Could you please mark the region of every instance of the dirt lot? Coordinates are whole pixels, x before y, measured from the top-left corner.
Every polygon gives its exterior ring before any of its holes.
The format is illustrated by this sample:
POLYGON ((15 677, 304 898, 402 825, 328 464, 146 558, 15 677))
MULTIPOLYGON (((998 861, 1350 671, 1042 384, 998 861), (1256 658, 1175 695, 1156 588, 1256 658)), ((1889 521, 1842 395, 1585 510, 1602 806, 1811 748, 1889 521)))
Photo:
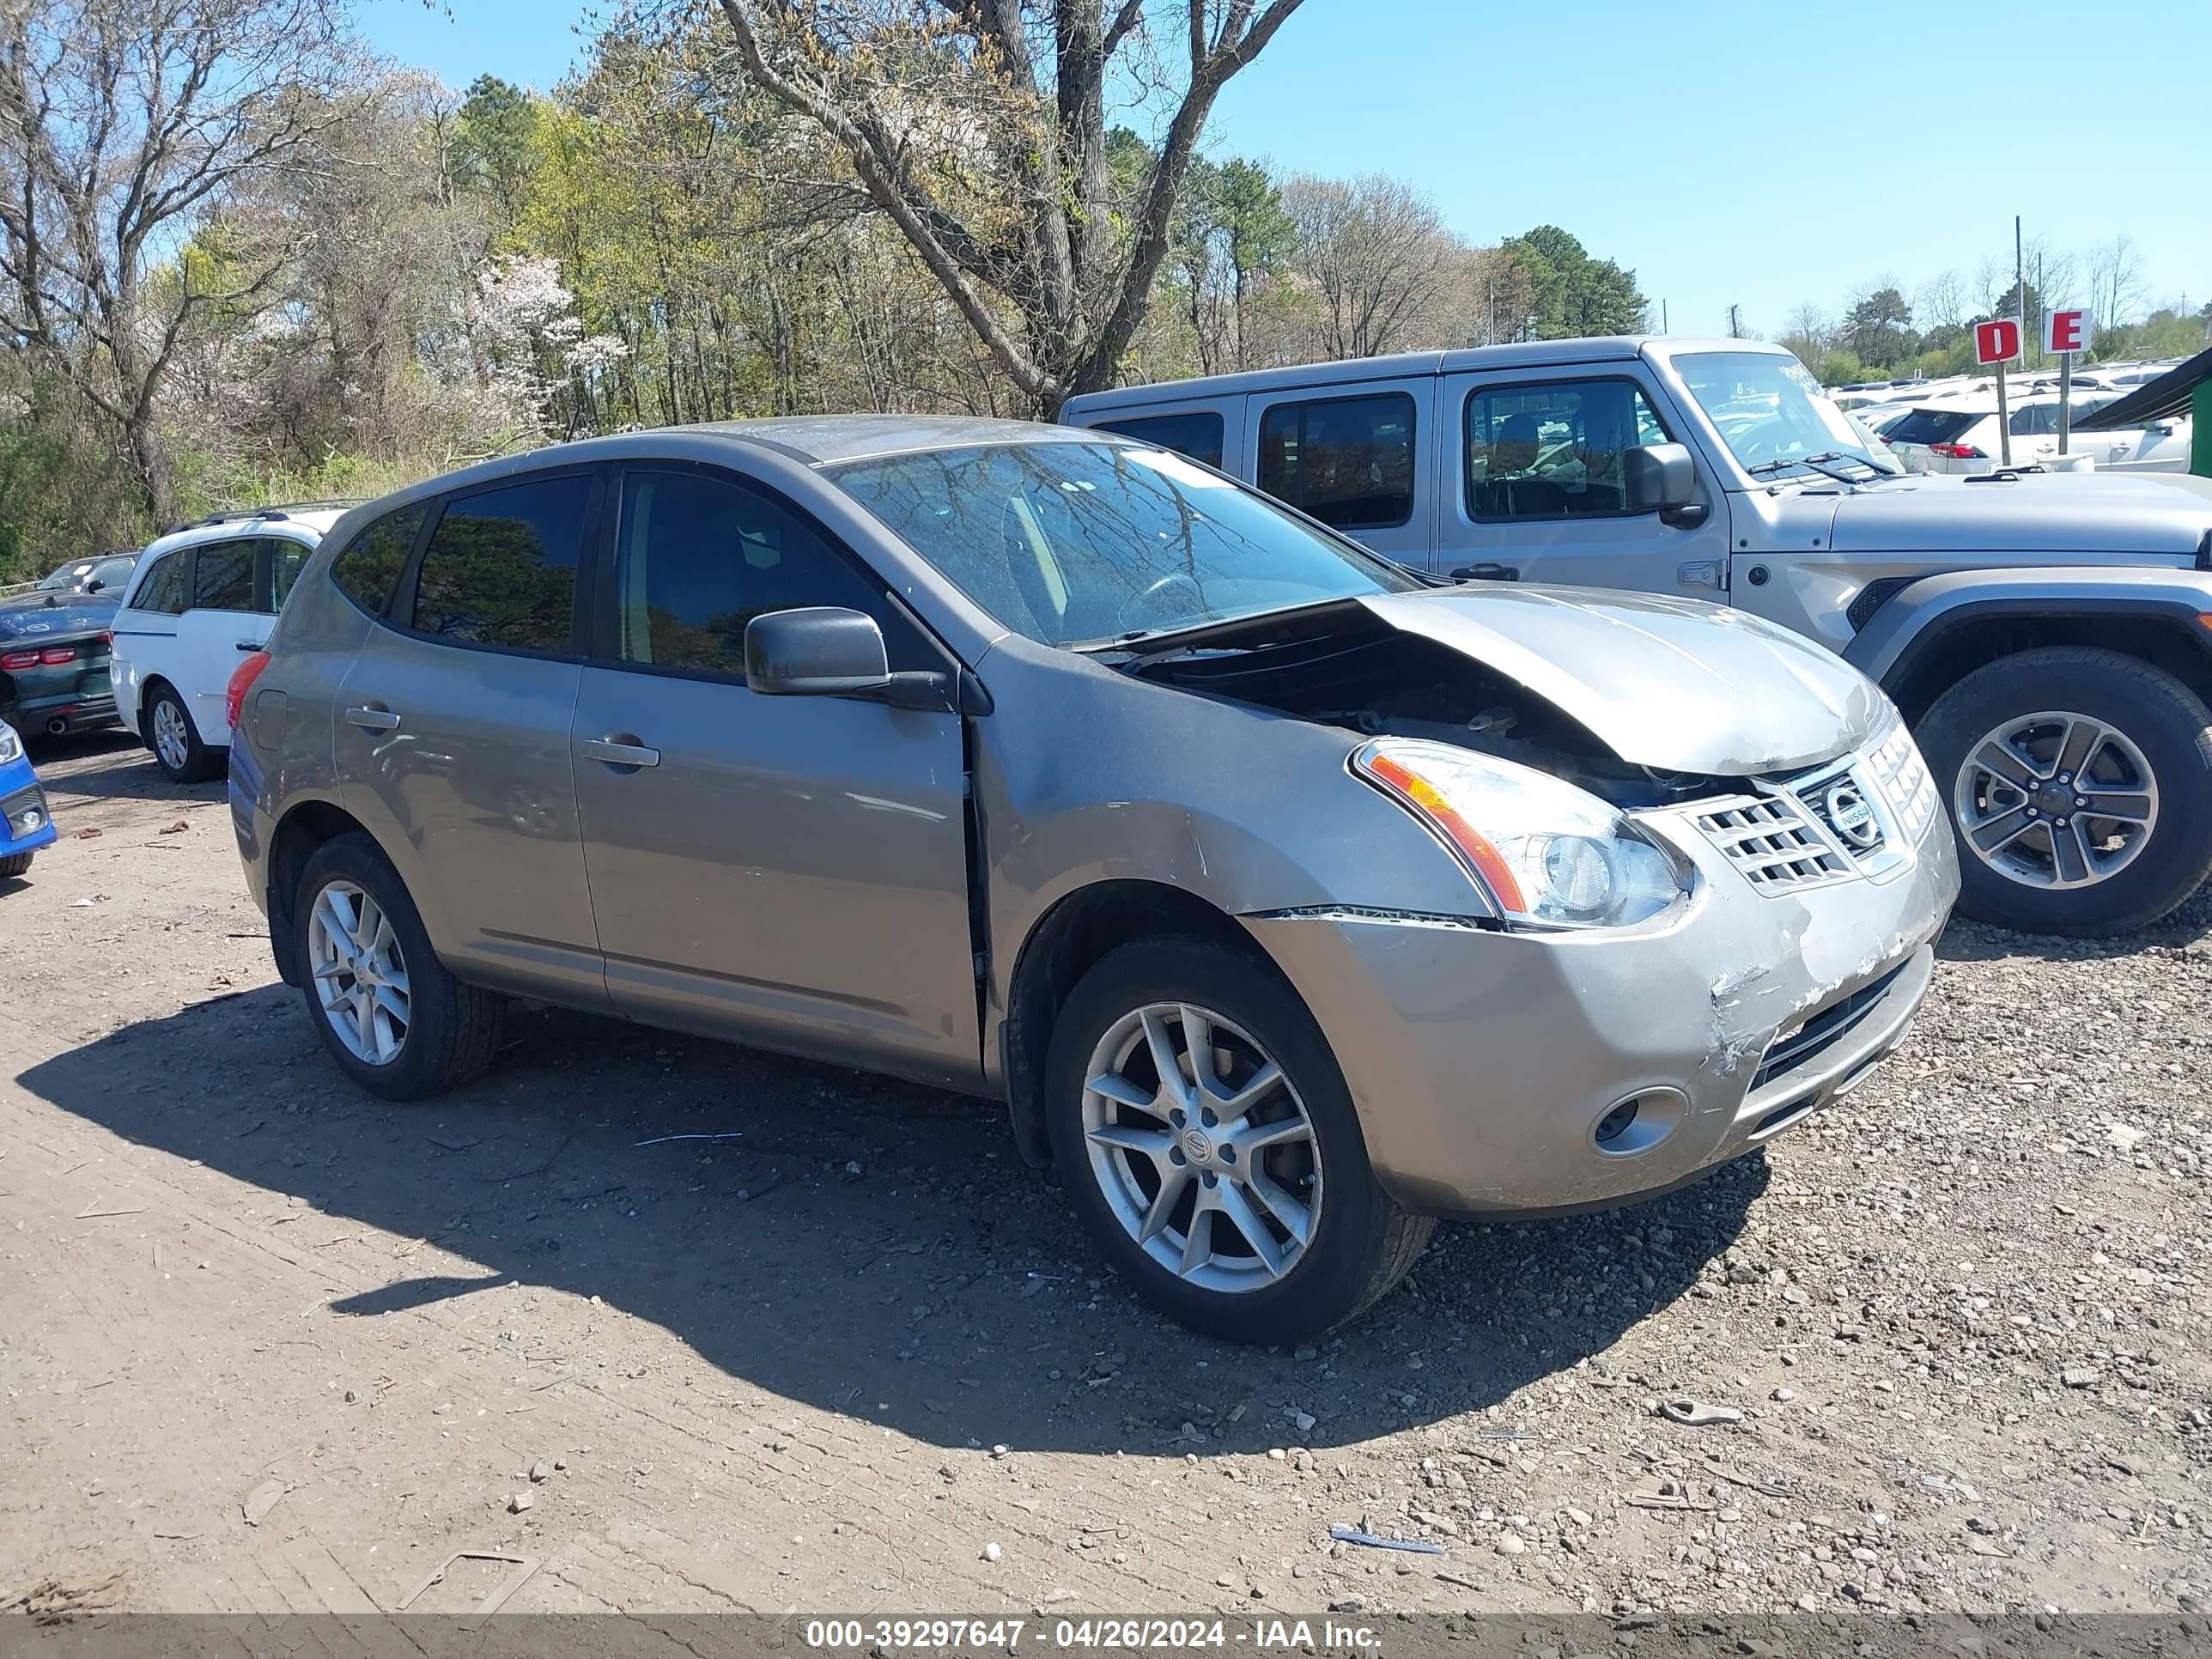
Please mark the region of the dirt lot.
MULTIPOLYGON (((1018 1165, 997 1111, 981 1103, 586 1018, 525 1013, 492 1073, 443 1103, 395 1109, 343 1085, 272 968, 216 787, 178 791, 119 738, 44 757, 65 839, 0 896, 9 979, 0 1040, 0 1598, 36 1583, 44 1605, 259 1612, 390 1609, 453 1548, 507 1549, 544 1559, 514 1608, 1018 1613, 1034 1608, 1365 1610, 2198 1610, 2212 1592, 2211 1239, 2212 902, 2123 950, 2055 948, 1956 926, 1917 1036, 1886 1071, 1825 1119, 1662 1203, 1591 1219, 1442 1231, 1407 1287, 1316 1353, 1227 1350, 1163 1325, 1093 1269, 1054 1189, 1018 1165), (1443 1541, 1442 1557, 1331 1545, 1329 1525, 1443 1541), (1680 1395, 1739 1410, 1740 1424, 1689 1428, 1654 1416, 1653 1401, 1680 1395)), ((456 1578, 438 1606, 467 1607, 483 1588, 456 1578)))

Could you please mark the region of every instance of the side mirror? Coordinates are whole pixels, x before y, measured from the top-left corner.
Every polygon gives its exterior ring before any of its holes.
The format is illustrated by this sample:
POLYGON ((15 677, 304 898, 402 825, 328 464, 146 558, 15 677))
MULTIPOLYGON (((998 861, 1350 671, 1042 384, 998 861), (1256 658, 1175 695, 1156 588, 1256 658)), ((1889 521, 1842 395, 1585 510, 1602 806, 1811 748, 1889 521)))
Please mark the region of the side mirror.
POLYGON ((88 595, 100 592, 107 585, 102 579, 94 578, 88 580, 83 590, 88 595))
POLYGON ((1659 443, 1631 447, 1624 453, 1624 473, 1628 507, 1632 511, 1656 511, 1664 524, 1687 529, 1705 521, 1707 509, 1697 498, 1695 465, 1689 448, 1680 443, 1659 443))
POLYGON ((775 696, 834 696, 884 690, 891 684, 884 641, 878 623, 863 613, 840 607, 799 607, 757 616, 748 622, 744 640, 747 687, 757 693, 775 696))

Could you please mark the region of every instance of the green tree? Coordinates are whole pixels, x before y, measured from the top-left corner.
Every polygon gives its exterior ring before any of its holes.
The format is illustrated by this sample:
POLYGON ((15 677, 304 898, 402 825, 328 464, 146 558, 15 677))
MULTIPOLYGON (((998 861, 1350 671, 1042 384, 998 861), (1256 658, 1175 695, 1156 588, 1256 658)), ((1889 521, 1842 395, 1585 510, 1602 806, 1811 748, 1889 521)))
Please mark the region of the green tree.
POLYGON ((1593 259, 1578 239, 1556 226, 1544 225, 1503 242, 1500 250, 1525 277, 1532 298, 1530 315, 1522 328, 1528 337, 1548 339, 1634 332, 1643 327, 1649 303, 1638 287, 1633 271, 1608 260, 1593 259))
POLYGON ((1868 366, 1890 367, 1902 364, 1917 350, 1918 337, 1911 328, 1913 311, 1895 286, 1883 285, 1859 300, 1848 310, 1838 333, 1838 343, 1868 366))
POLYGON ((495 76, 483 75, 472 82, 455 118, 453 137, 447 161, 455 188, 489 196, 498 205, 502 221, 510 223, 515 217, 537 156, 536 137, 540 111, 532 94, 495 76))

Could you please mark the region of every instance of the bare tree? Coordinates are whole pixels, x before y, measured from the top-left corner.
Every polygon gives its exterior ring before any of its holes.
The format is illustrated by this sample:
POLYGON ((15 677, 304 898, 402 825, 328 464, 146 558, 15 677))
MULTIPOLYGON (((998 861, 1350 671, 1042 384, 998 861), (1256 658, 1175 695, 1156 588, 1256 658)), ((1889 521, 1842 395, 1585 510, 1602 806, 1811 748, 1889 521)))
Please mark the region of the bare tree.
POLYGON ((1215 99, 1227 82, 1256 58, 1301 0, 1188 0, 1155 9, 1182 21, 1172 69, 1139 0, 718 0, 748 77, 831 139, 848 156, 865 197, 896 225, 1014 384, 1048 415, 1069 396, 1108 384, 1140 324, 1170 240, 1176 202, 1215 99), (1140 180, 1118 185, 1109 157, 1107 100, 1126 86, 1153 87, 1166 80, 1172 108, 1140 180))
POLYGON ((1328 356, 1338 359, 1362 357, 1409 347, 1431 320, 1431 313, 1448 296, 1468 252, 1444 228, 1441 216, 1425 196, 1400 181, 1376 173, 1350 182, 1296 175, 1283 185, 1284 203, 1298 230, 1294 266, 1314 286, 1322 301, 1322 345, 1328 356))
POLYGON ((310 161, 321 138, 343 114, 342 88, 349 60, 342 0, 0 0, 0 327, 62 373, 115 433, 153 514, 162 518, 171 507, 168 457, 156 434, 158 399, 180 338, 192 319, 216 308, 248 312, 265 303, 285 258, 283 247, 258 245, 247 227, 223 220, 224 205, 246 180, 310 161))
POLYGON ((2130 236, 2121 233, 2087 254, 2087 300, 2093 319, 2100 329, 2116 328, 2133 319, 2144 306, 2148 290, 2142 258, 2130 236))
POLYGON ((1972 304, 1968 283, 1958 270, 1952 268, 1942 271, 1921 286, 1914 301, 1920 319, 1932 327, 1948 330, 1961 327, 1968 319, 1972 304))

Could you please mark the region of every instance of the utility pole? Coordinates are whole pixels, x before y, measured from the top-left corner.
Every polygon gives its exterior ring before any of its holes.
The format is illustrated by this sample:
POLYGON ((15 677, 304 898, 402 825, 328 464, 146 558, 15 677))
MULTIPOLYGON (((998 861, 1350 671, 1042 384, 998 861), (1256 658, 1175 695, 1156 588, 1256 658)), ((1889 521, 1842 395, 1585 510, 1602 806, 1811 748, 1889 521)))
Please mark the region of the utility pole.
POLYGON ((1662 296, 1662 334, 1666 334, 1671 331, 1668 320, 1668 301, 1662 296))
POLYGON ((1741 338, 1742 335, 1740 322, 1740 306, 1732 303, 1729 307, 1729 333, 1731 338, 1741 338))
POLYGON ((2026 318, 2024 264, 2021 216, 2015 215, 2015 284, 2016 317, 2022 331, 2024 351, 2027 321, 2026 318))

